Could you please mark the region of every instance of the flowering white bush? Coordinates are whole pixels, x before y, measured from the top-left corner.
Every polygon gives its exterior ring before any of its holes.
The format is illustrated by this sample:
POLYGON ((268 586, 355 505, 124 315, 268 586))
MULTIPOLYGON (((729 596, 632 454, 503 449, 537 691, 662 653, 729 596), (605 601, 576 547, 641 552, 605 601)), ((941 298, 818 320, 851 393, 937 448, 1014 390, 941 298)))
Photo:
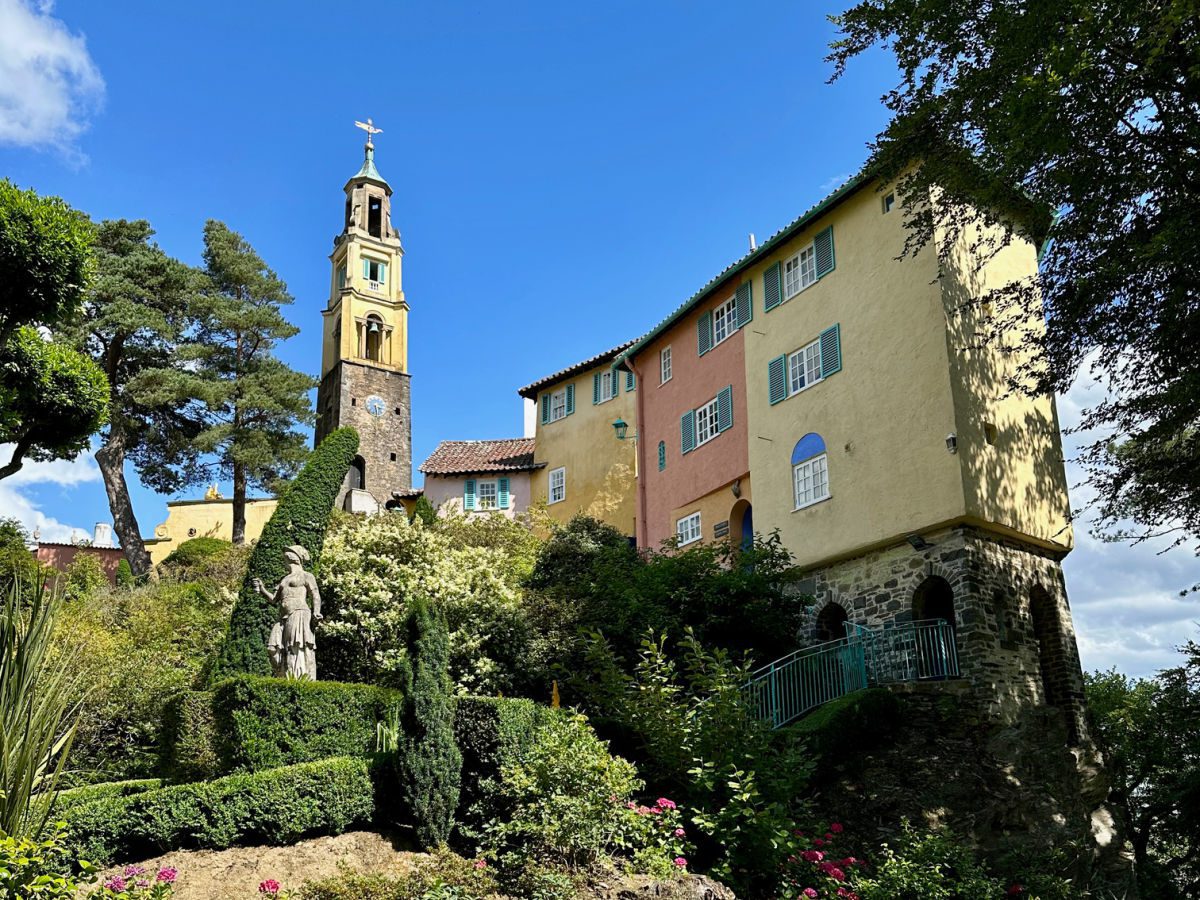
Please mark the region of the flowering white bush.
POLYGON ((403 652, 400 638, 409 598, 421 595, 443 608, 450 631, 451 674, 461 692, 492 694, 510 689, 527 665, 528 632, 519 587, 522 566, 515 566, 506 546, 475 546, 464 540, 462 527, 454 527, 452 534, 438 524, 410 523, 403 514, 346 518, 337 522, 327 537, 318 572, 327 615, 321 627, 325 676, 347 680, 384 680, 396 670, 403 652))

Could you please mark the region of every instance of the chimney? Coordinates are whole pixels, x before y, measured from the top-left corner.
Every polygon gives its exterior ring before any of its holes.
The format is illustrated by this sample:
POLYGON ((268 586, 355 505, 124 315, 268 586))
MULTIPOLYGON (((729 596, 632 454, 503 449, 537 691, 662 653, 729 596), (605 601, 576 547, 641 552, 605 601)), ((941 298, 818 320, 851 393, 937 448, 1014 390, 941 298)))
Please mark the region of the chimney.
POLYGON ((113 548, 111 525, 104 523, 96 523, 94 529, 94 533, 92 545, 99 548, 113 548))

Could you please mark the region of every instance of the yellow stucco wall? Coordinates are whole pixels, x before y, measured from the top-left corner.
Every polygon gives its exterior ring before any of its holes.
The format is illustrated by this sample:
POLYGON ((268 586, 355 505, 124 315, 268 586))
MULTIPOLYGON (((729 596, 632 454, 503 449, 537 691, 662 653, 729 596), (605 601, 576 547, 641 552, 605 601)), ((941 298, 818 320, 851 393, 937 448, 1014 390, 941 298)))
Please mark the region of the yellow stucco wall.
POLYGON ((815 565, 951 522, 972 521, 1069 549, 1070 537, 1062 532, 1067 501, 1053 401, 1005 395, 1003 377, 1009 364, 997 350, 962 357, 960 349, 968 344, 959 312, 964 296, 1019 272, 1036 273, 1036 256, 1030 244, 1015 246, 990 263, 975 282, 953 275, 939 283, 934 249, 900 260, 905 234, 900 205, 884 214, 880 194, 870 184, 851 195, 754 268, 755 319, 745 328, 750 462, 755 482, 754 524, 764 534, 776 528, 801 565, 815 565), (768 361, 807 344, 836 322, 841 328, 842 371, 773 406, 768 401, 768 361), (833 225, 836 269, 768 314, 762 312, 762 272, 771 263, 789 258, 828 225, 833 225), (830 499, 795 511, 790 457, 796 441, 810 431, 821 435, 826 445, 830 499), (1002 437, 993 448, 983 441, 984 422, 994 420, 1002 437), (947 452, 946 436, 957 434, 958 453, 947 452))
POLYGON ((545 388, 538 393, 535 460, 546 465, 533 476, 532 499, 535 503, 548 501, 549 472, 560 467, 566 467, 566 496, 563 501, 546 505, 547 513, 558 522, 565 523, 577 513, 583 512, 618 528, 626 535, 635 535, 636 504, 635 447, 633 438, 636 428, 636 391, 643 389, 639 383, 633 392, 625 391, 625 374, 618 372, 622 392, 612 399, 593 406, 593 373, 608 371, 612 361, 606 361, 593 368, 545 388), (542 424, 540 420, 541 396, 561 389, 569 383, 575 386, 575 412, 555 422, 542 424), (630 425, 625 441, 617 440, 612 423, 619 417, 630 425))
MULTIPOLYGON (((154 538, 145 542, 153 563, 157 565, 181 543, 193 537, 213 537, 225 540, 232 539, 232 499, 169 502, 167 520, 155 528, 154 538)), ((246 542, 252 542, 257 540, 279 502, 275 498, 249 499, 246 505, 246 542)))
POLYGON ((998 530, 1033 537, 1038 541, 1069 550, 1073 545, 1066 477, 1062 459, 1061 432, 1053 396, 1030 397, 1011 388, 1009 383, 1031 356, 1021 345, 1019 331, 1043 332, 1044 324, 1040 307, 1021 319, 1016 332, 1004 327, 1002 335, 985 341, 981 338, 1008 316, 1003 309, 987 309, 978 301, 991 291, 1022 281, 1029 283, 1037 271, 1036 248, 1025 239, 1002 242, 1000 228, 966 230, 949 250, 948 263, 942 282, 947 312, 957 432, 967 516, 998 530))
MULTIPOLYGON (((694 545, 718 542, 730 538, 736 543, 741 541, 741 523, 745 508, 752 505, 752 498, 749 473, 737 479, 738 497, 733 494, 733 482, 722 486, 686 505, 673 510, 671 516, 672 528, 676 527, 679 520, 696 512, 701 512, 701 541, 694 545), (728 532, 720 537, 715 534, 715 527, 723 522, 728 525, 728 532)), ((762 532, 755 519, 755 530, 762 532)))

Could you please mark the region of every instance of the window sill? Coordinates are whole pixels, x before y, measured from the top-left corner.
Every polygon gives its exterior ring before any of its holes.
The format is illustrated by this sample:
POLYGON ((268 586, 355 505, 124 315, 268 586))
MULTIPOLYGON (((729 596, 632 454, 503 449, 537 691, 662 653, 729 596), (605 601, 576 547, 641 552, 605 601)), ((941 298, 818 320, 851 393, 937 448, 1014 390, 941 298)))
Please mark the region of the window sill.
POLYGON ((814 506, 827 501, 831 499, 831 494, 828 494, 823 497, 798 506, 795 506, 792 512, 797 512, 814 506))
POLYGON ((794 391, 790 391, 784 399, 784 401, 798 395, 818 385, 824 381, 824 378, 819 378, 794 391))
POLYGON ((679 547, 688 546, 699 542, 702 540, 702 536, 685 541, 680 541, 678 545, 679 547))
POLYGON ((668 378, 660 380, 660 382, 659 387, 660 387, 668 383, 672 380, 672 377, 668 377, 668 378))
POLYGON ((565 497, 554 500, 547 500, 547 506, 551 505, 555 505, 561 503, 565 501, 565 497))

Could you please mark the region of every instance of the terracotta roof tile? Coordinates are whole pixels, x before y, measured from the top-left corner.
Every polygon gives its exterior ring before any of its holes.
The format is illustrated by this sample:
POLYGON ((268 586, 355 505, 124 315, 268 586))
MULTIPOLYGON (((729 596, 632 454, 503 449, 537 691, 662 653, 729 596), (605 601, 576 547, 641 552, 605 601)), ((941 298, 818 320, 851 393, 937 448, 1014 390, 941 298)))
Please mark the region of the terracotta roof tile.
POLYGON ((544 463, 534 463, 535 440, 531 438, 461 441, 442 441, 419 468, 426 475, 447 475, 532 470, 544 467, 544 463))
POLYGON ((632 345, 636 339, 622 343, 615 347, 544 377, 519 389, 518 394, 529 399, 534 399, 539 391, 548 386, 586 370, 608 359, 614 358, 618 354, 632 345))

